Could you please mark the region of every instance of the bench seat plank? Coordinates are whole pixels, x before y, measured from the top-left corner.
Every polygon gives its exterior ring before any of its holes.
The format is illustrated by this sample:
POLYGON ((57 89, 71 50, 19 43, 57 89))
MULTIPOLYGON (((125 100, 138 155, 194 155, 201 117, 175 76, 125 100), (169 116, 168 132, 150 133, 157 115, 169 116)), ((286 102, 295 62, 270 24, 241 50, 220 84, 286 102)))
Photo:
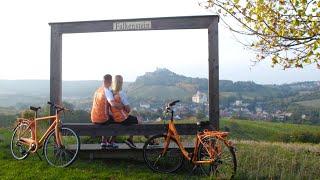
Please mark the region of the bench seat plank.
MULTIPOLYGON (((72 129, 73 130, 80 136, 104 136, 127 135, 153 135, 157 134, 164 133, 166 132, 166 128, 167 127, 162 124, 150 124, 128 125, 115 124, 103 125, 98 125, 90 123, 65 123, 64 122, 63 127, 67 127, 72 129)), ((176 124, 176 126, 177 130, 180 135, 195 135, 197 131, 197 125, 195 124, 176 124)))

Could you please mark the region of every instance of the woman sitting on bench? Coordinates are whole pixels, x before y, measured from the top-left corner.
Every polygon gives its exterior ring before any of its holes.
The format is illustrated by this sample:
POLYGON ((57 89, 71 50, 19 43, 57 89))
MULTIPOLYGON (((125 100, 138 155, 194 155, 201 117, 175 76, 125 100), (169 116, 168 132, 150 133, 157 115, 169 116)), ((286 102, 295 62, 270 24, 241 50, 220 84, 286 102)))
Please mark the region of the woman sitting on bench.
MULTIPOLYGON (((112 107, 110 107, 114 123, 117 123, 127 125, 134 124, 138 124, 138 120, 136 116, 129 115, 130 109, 130 107, 125 94, 122 90, 123 81, 123 77, 120 75, 116 75, 112 83, 112 89, 108 91, 106 91, 106 95, 107 99, 111 106, 112 107), (118 104, 124 104, 123 108, 113 106, 111 105, 115 103, 118 104)), ((133 136, 129 136, 129 138, 125 140, 125 143, 131 148, 137 148, 133 142, 133 136)), ((111 137, 110 142, 114 142, 115 136, 111 137)))

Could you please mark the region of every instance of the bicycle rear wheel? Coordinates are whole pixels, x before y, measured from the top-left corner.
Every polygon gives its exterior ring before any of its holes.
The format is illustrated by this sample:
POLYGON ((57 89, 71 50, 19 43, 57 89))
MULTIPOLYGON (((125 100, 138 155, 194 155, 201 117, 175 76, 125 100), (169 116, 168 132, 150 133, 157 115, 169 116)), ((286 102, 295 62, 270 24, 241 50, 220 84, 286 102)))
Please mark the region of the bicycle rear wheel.
POLYGON ((236 173, 237 168, 237 164, 235 151, 233 147, 230 147, 225 144, 223 140, 217 139, 214 137, 207 137, 203 139, 202 138, 203 144, 199 144, 198 156, 198 160, 210 160, 210 151, 215 153, 214 160, 214 162, 210 164, 200 164, 200 166, 202 170, 207 176, 211 176, 213 175, 220 179, 232 179, 236 173))
POLYGON ((27 124, 21 124, 17 126, 13 133, 10 146, 11 152, 14 158, 18 160, 22 160, 28 157, 29 153, 28 151, 30 148, 30 146, 22 143, 20 141, 21 138, 31 139, 32 138, 32 134, 31 129, 27 124))
POLYGON ((149 168, 155 172, 170 173, 174 172, 181 168, 183 161, 183 156, 176 141, 175 140, 171 138, 171 140, 168 148, 164 155, 162 153, 164 150, 164 146, 167 136, 163 134, 159 134, 161 135, 156 135, 148 139, 145 143, 143 149, 143 154, 144 160, 149 168))
POLYGON ((60 137, 62 145, 62 146, 58 145, 57 141, 56 140, 56 135, 55 130, 52 131, 46 139, 44 145, 44 154, 47 161, 50 165, 58 167, 66 167, 72 164, 75 160, 79 151, 80 147, 80 142, 79 138, 75 132, 69 128, 64 128, 63 126, 60 131, 60 137))

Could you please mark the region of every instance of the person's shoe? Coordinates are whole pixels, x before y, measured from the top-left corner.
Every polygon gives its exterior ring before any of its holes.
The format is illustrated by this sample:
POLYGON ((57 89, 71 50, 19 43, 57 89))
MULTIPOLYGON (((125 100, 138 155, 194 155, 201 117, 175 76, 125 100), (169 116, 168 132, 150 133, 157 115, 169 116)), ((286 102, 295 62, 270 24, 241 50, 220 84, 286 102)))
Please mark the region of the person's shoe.
POLYGON ((147 145, 154 146, 159 146, 159 142, 158 142, 154 140, 153 140, 147 145))
POLYGON ((101 149, 106 149, 107 145, 105 142, 101 142, 100 147, 101 145, 101 149))
POLYGON ((114 149, 118 149, 119 146, 117 146, 119 145, 114 142, 109 142, 108 144, 107 142, 107 147, 110 148, 114 149))
POLYGON ((124 141, 129 147, 133 149, 137 149, 137 147, 133 142, 132 140, 128 139, 124 141))

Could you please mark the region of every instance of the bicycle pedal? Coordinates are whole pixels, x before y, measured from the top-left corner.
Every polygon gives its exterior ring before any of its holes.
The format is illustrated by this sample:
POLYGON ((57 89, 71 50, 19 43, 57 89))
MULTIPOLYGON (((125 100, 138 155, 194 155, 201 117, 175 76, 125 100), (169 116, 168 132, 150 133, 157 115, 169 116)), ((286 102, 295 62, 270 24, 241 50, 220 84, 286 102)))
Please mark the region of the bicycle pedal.
POLYGON ((190 160, 191 162, 194 156, 194 153, 190 153, 187 155, 191 158, 190 160))

